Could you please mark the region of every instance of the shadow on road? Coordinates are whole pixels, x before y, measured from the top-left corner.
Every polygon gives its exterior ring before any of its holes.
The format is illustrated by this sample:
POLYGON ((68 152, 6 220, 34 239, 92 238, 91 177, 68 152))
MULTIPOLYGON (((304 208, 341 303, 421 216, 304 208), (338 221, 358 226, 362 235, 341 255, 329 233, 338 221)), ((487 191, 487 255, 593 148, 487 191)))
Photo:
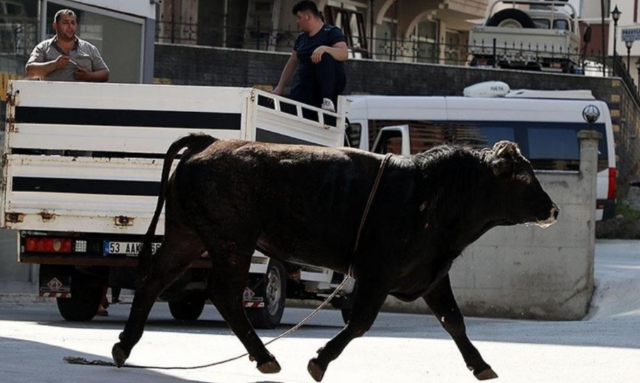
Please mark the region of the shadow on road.
POLYGON ((52 381, 116 383, 128 382, 145 383, 177 383, 181 382, 198 383, 205 381, 185 379, 151 370, 93 366, 71 365, 62 360, 64 356, 82 357, 88 360, 103 359, 105 357, 80 352, 64 348, 31 341, 0 337, 0 367, 2 382, 25 383, 44 381, 51 381, 43 377, 53 372, 58 378, 52 381))

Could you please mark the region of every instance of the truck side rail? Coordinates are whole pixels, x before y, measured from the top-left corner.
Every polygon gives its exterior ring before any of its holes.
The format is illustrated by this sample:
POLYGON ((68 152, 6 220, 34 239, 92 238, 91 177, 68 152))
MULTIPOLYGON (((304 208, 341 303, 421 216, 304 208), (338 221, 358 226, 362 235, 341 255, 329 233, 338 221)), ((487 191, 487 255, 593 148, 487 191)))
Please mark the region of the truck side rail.
POLYGON ((349 104, 345 97, 339 97, 337 107, 339 113, 331 112, 266 92, 254 89, 255 98, 254 100, 256 113, 252 123, 255 129, 248 129, 246 139, 252 141, 299 144, 318 145, 332 147, 342 146, 344 141, 345 115, 349 104))
MULTIPOLYGON (((344 108, 337 114, 306 106, 250 88, 203 87, 125 84, 104 84, 16 81, 10 83, 5 136, 3 199, 0 208, 0 227, 23 230, 127 234, 144 234, 155 209, 164 154, 171 143, 181 136, 196 132, 203 132, 219 138, 231 138, 274 142, 273 137, 283 138, 282 142, 330 146, 341 145, 344 129, 344 108), (287 102, 292 103, 299 109, 314 109, 322 113, 319 121, 313 121, 278 110, 257 105, 260 97, 275 99, 277 105, 287 102), (256 134, 260 129, 272 133, 264 138, 256 134), (326 122, 332 118, 336 122, 332 125, 326 122)), ((157 232, 160 236, 164 227, 162 218, 157 232)))

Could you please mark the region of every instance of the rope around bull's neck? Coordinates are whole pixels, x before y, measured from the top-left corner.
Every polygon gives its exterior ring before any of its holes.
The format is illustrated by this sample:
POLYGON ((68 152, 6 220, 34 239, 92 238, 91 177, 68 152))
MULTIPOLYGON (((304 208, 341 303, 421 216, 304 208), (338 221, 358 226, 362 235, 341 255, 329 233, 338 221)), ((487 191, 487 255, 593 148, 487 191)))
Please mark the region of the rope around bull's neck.
MULTIPOLYGON (((348 269, 348 274, 338 286, 319 306, 296 325, 278 336, 264 344, 266 346, 273 343, 278 340, 287 336, 297 330, 316 315, 319 311, 326 307, 350 279, 354 277, 353 266, 353 261, 348 269)), ((382 175, 391 154, 387 154, 384 158, 381 163, 375 180, 362 216, 353 251, 353 255, 355 255, 359 244, 361 233, 363 229, 373 200, 381 180, 382 175)), ((235 357, 212 363, 203 365, 184 367, 169 367, 155 366, 133 365, 123 365, 122 368, 150 369, 165 370, 190 370, 207 368, 237 360, 248 355, 248 352, 235 357)), ((78 357, 65 356, 63 360, 70 364, 94 366, 117 366, 112 362, 108 362, 100 360, 94 360, 90 361, 84 358, 78 357)))

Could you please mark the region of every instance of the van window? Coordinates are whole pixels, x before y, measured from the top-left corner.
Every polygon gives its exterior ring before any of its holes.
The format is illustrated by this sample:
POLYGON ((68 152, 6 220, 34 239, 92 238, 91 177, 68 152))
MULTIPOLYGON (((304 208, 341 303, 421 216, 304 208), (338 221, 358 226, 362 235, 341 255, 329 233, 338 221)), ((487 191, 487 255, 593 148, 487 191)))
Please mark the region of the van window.
MULTIPOLYGON (((474 133, 475 140, 469 139, 472 134, 461 135, 456 139, 451 139, 447 142, 470 146, 478 149, 485 148, 490 148, 497 142, 501 140, 509 140, 517 143, 523 154, 531 162, 534 169, 541 170, 579 170, 579 163, 580 155, 577 134, 580 130, 586 129, 586 123, 525 122, 495 121, 496 122, 482 121, 478 122, 467 122, 457 123, 458 127, 454 131, 463 129, 474 133)), ((598 142, 598 172, 608 168, 608 155, 605 124, 595 124, 594 129, 603 135, 603 139, 598 142)))
POLYGON ((483 126, 476 123, 464 123, 460 124, 450 124, 448 130, 453 136, 450 141, 451 143, 459 145, 472 147, 476 149, 492 148, 495 143, 503 140, 516 141, 514 129, 513 127, 496 126, 486 125, 488 126, 483 126))
POLYGON ((402 135, 400 131, 391 130, 387 130, 382 133, 379 140, 377 147, 373 148, 374 153, 385 154, 390 153, 399 155, 402 154, 402 135))
POLYGON ((409 125, 410 149, 411 154, 415 154, 427 150, 444 143, 450 143, 447 139, 446 126, 445 122, 439 122, 412 120, 369 120, 369 135, 370 143, 369 147, 373 147, 375 139, 382 128, 388 126, 409 125))
POLYGON ((349 147, 355 148, 359 148, 361 139, 362 127, 360 123, 350 123, 347 128, 346 132, 346 137, 348 140, 349 147))
POLYGON ((579 142, 575 138, 576 132, 570 129, 531 128, 527 130, 529 145, 529 155, 530 159, 550 159, 569 160, 579 158, 580 154, 579 142))
MULTIPOLYGON (((371 146, 380 129, 385 126, 402 125, 409 125, 411 155, 426 150, 442 144, 452 144, 472 147, 476 149, 491 148, 497 141, 508 140, 517 143, 524 156, 530 160, 534 169, 539 170, 579 170, 579 141, 577 137, 578 132, 587 128, 586 123, 533 122, 521 121, 430 121, 405 120, 369 120, 369 136, 371 140, 371 146)), ((608 154, 605 124, 594 124, 594 129, 602 134, 604 138, 598 142, 598 172, 608 168, 608 154)))

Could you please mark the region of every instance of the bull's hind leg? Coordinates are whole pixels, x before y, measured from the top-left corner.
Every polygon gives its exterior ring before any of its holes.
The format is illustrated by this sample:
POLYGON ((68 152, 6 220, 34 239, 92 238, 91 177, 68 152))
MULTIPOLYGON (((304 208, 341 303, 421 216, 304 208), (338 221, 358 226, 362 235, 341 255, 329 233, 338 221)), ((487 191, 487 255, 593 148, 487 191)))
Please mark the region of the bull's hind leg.
POLYGON ((120 335, 120 342, 114 345, 112 352, 113 359, 117 366, 121 367, 129 356, 132 349, 139 341, 144 331, 144 327, 151 309, 162 291, 182 275, 192 262, 204 252, 204 248, 198 237, 193 233, 173 227, 169 228, 161 246, 146 264, 142 264, 139 269, 139 285, 136 290, 130 313, 123 332, 120 335))
POLYGON ((472 344, 467 336, 463 317, 456 303, 451 287, 449 276, 447 273, 438 283, 435 289, 425 296, 424 298, 431 310, 441 323, 444 328, 452 337, 460 351, 468 367, 474 374, 478 380, 485 380, 497 378, 497 375, 483 359, 478 351, 472 344))
POLYGON ((321 381, 330 362, 336 359, 353 339, 363 336, 372 326, 386 298, 388 291, 380 281, 362 279, 358 279, 358 289, 353 304, 349 321, 345 328, 322 348, 318 352, 318 357, 311 359, 308 365, 308 371, 315 381, 321 381))
POLYGON ((210 276, 209 291, 210 298, 233 332, 243 344, 250 355, 250 359, 257 362, 257 368, 263 373, 276 373, 280 371, 280 366, 274 357, 268 351, 252 327, 245 313, 243 305, 243 292, 247 282, 252 256, 255 250, 256 240, 247 240, 241 242, 249 245, 242 246, 239 241, 225 240, 216 240, 207 245, 212 260, 212 271, 210 276))

